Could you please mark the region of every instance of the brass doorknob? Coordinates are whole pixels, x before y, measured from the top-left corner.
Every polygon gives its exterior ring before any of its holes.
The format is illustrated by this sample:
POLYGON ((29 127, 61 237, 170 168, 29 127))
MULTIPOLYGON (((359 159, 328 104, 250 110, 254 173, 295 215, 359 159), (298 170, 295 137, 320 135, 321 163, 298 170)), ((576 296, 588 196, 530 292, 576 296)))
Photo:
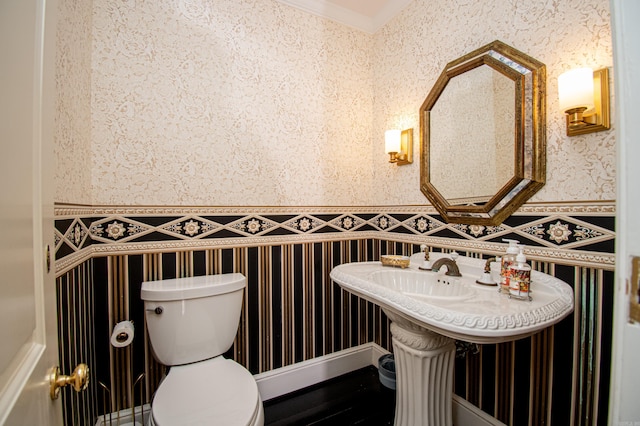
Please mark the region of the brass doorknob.
POLYGON ((86 364, 82 363, 77 365, 73 372, 70 376, 60 375, 60 370, 58 366, 53 367, 49 376, 50 388, 50 396, 52 400, 57 399, 60 391, 60 388, 71 384, 73 388, 76 392, 84 391, 87 387, 89 382, 89 368, 86 364))

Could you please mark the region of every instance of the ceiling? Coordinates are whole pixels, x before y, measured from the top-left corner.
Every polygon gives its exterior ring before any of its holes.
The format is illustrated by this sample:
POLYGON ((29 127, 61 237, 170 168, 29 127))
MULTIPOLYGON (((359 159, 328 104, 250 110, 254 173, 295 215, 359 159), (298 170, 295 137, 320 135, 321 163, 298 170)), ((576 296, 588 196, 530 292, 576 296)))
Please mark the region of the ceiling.
POLYGON ((319 3, 330 3, 340 7, 342 7, 370 18, 374 17, 380 13, 387 3, 392 3, 392 0, 315 0, 319 3))
POLYGON ((383 26, 414 0, 276 0, 282 3, 295 7, 318 16, 324 17, 369 33, 374 33, 383 26))

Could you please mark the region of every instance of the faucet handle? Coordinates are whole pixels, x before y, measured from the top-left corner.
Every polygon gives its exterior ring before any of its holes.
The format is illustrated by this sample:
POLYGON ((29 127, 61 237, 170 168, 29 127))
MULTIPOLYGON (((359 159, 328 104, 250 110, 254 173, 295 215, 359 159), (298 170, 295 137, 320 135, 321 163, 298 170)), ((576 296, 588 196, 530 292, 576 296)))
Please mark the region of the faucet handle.
POLYGON ((422 253, 423 251, 424 255, 424 260, 428 262, 430 254, 429 250, 429 246, 425 244, 421 244, 420 247, 422 253))
POLYGON ((455 262, 459 256, 459 254, 455 251, 453 251, 450 255, 451 259, 455 262))

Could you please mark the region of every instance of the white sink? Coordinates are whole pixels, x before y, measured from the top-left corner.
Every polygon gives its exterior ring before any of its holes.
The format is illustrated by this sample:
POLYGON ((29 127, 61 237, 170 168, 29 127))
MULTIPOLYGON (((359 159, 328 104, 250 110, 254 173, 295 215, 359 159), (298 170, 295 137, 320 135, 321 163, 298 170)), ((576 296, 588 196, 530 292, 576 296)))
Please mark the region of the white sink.
MULTIPOLYGON (((572 312, 574 307, 574 293, 570 286, 557 278, 532 270, 531 290, 532 300, 516 300, 497 292, 497 286, 478 285, 475 281, 483 275, 485 261, 461 256, 456 261, 462 277, 450 277, 441 272, 419 270, 423 255, 419 253, 412 256, 409 268, 401 269, 385 266, 378 262, 349 263, 337 266, 331 272, 331 278, 346 290, 381 307, 391 321, 390 327, 396 364, 396 426, 452 426, 452 413, 453 371, 455 352, 454 338, 476 343, 495 343, 519 339, 533 334, 560 321, 572 312)), ((431 261, 446 255, 432 254, 431 261)))
MULTIPOLYGON (((331 278, 346 290, 382 307, 387 312, 392 312, 417 325, 451 338, 477 343, 496 343, 515 340, 531 335, 558 322, 573 311, 574 294, 570 286, 557 278, 537 271, 532 271, 531 291, 532 301, 509 299, 508 295, 499 294, 496 287, 475 284, 483 273, 485 261, 460 255, 456 261, 463 277, 451 277, 444 274, 445 268, 438 272, 418 270, 423 254, 412 255, 409 268, 403 269, 385 266, 378 262, 363 262, 342 264, 331 270, 331 278)), ((432 262, 445 255, 438 253, 432 253, 432 262)))
POLYGON ((399 292, 408 297, 428 301, 435 301, 439 299, 456 300, 463 300, 474 296, 476 292, 472 287, 473 281, 467 278, 455 277, 451 277, 429 272, 410 270, 393 269, 393 270, 388 269, 374 272, 369 276, 372 282, 399 292))

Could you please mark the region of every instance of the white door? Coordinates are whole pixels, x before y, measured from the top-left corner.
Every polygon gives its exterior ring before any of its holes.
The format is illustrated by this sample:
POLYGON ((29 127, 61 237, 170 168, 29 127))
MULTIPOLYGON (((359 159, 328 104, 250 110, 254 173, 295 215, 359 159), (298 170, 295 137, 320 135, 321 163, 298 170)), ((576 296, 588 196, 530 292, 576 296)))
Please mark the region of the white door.
POLYGON ((54 272, 46 267, 46 246, 53 247, 53 214, 51 174, 54 106, 55 3, 43 0, 0 0, 0 192, 1 196, 0 213, 0 320, 0 424, 13 425, 62 425, 61 400, 53 401, 49 395, 48 370, 58 364, 54 272))
POLYGON ((640 1, 612 0, 612 25, 614 41, 614 65, 616 109, 616 131, 618 142, 618 182, 616 266, 616 298, 614 328, 613 372, 609 424, 613 426, 640 426, 640 349, 640 324, 639 320, 629 321, 630 303, 632 299, 637 303, 638 294, 632 294, 631 283, 639 277, 632 278, 632 257, 640 257, 640 130, 637 117, 640 107, 640 1))

